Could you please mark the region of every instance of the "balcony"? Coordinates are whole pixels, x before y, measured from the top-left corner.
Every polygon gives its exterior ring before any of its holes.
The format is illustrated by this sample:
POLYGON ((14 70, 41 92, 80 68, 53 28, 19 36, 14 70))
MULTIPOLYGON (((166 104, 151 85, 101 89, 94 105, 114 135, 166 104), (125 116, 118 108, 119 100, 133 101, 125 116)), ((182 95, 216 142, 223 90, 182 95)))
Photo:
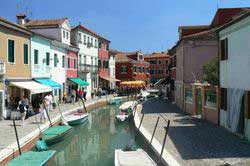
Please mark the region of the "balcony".
POLYGON ((79 71, 83 73, 89 73, 89 72, 93 73, 97 73, 98 71, 98 66, 96 65, 83 64, 79 64, 79 71))
POLYGON ((5 62, 0 61, 0 75, 4 75, 5 73, 5 62))

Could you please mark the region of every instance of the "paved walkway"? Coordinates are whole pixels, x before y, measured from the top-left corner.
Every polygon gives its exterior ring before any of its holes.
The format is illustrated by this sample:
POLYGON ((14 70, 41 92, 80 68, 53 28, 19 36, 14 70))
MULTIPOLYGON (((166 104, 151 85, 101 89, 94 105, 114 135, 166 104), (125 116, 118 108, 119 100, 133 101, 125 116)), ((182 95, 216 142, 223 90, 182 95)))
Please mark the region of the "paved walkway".
MULTIPOLYGON (((189 116, 185 114, 175 105, 165 101, 156 98, 151 100, 150 100, 143 104, 143 111, 145 114, 141 128, 145 129, 147 134, 152 134, 158 116, 161 115, 158 127, 156 131, 153 143, 156 142, 162 144, 165 132, 163 127, 167 124, 165 120, 171 120, 169 131, 165 147, 167 162, 171 165, 180 165, 197 166, 201 165, 205 166, 210 165, 250 165, 250 143, 241 140, 223 128, 219 126, 211 124, 201 119, 199 119, 193 116, 189 116)), ((158 146, 158 151, 162 148, 158 146)), ((139 112, 137 115, 142 116, 139 112)), ((151 135, 146 137, 152 138, 151 135)))
MULTIPOLYGON (((8 154, 15 149, 17 149, 16 139, 12 120, 4 120, 0 121, 0 161, 8 154)), ((18 134, 20 140, 20 144, 22 145, 26 143, 26 141, 30 140, 31 137, 36 135, 35 134, 39 131, 34 115, 25 121, 25 126, 20 126, 20 121, 18 120, 16 121, 18 134), (37 132, 33 132, 36 130, 37 132)), ((60 105, 61 110, 65 113, 65 112, 70 110, 74 110, 80 107, 82 107, 82 103, 80 102, 73 104, 64 104, 60 105)), ((60 113, 58 109, 56 109, 49 113, 49 114, 52 121, 57 121, 55 120, 60 118, 60 113)), ((102 97, 101 99, 99 98, 92 100, 88 100, 85 104, 86 106, 90 104, 94 104, 98 101, 105 101, 114 96, 109 96, 107 97, 102 97)), ((41 129, 45 129, 49 126, 49 122, 47 120, 47 122, 42 125, 41 124, 41 129)), ((37 119, 39 122, 39 115, 37 119)))

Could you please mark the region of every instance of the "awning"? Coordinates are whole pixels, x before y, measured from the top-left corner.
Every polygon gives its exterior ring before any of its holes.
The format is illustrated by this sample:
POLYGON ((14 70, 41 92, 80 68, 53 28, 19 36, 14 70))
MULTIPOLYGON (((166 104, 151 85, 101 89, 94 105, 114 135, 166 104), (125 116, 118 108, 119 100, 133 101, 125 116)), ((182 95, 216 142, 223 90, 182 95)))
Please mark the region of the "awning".
POLYGON ((158 85, 162 85, 162 83, 168 78, 163 78, 159 80, 153 85, 156 87, 160 86, 158 85))
POLYGON ((90 83, 86 82, 83 80, 79 78, 69 78, 69 80, 81 86, 88 86, 89 84, 90 83))
POLYGON ((35 94, 48 92, 52 91, 52 88, 48 86, 44 85, 41 84, 34 81, 26 81, 22 82, 10 82, 10 86, 14 86, 25 89, 29 90, 32 93, 30 94, 35 94))
POLYGON ((52 87, 52 89, 61 89, 61 85, 60 84, 56 82, 51 79, 35 79, 36 81, 44 85, 52 87))
POLYGON ((101 78, 111 82, 118 82, 122 80, 119 80, 114 77, 105 77, 101 76, 101 78))

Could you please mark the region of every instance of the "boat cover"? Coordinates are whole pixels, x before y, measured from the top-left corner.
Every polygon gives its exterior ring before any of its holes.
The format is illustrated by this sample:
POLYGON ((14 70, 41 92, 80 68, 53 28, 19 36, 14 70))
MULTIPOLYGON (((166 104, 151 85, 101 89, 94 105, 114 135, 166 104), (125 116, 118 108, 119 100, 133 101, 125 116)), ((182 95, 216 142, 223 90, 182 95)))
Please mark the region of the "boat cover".
POLYGON ((120 149, 116 150, 115 151, 115 166, 156 166, 156 164, 144 150, 140 149, 139 149, 135 151, 123 151, 120 149))
POLYGON ((57 151, 51 150, 49 151, 38 152, 34 151, 29 151, 15 158, 8 163, 7 162, 7 166, 41 166, 45 165, 45 164, 49 159, 53 157, 53 156, 56 152, 57 151))
POLYGON ((67 132, 71 129, 73 128, 69 126, 54 126, 49 128, 43 132, 43 137, 41 137, 45 140, 52 138, 56 136, 62 135, 63 134, 67 132))

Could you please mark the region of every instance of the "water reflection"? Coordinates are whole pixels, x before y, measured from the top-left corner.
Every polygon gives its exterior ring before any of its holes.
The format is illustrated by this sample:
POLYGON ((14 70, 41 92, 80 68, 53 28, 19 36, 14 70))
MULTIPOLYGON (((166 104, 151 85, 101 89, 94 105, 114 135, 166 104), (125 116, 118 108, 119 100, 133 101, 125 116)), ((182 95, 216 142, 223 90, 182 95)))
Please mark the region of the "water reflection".
POLYGON ((131 126, 127 123, 117 126, 115 124, 115 115, 117 111, 119 111, 117 107, 113 106, 109 106, 92 112, 89 115, 89 122, 83 125, 75 127, 73 132, 68 135, 65 140, 59 143, 52 146, 51 149, 57 150, 57 154, 51 164, 52 165, 59 166, 83 166, 81 165, 88 166, 107 166, 114 165, 114 150, 117 148, 124 148, 130 142, 133 137, 131 126))

